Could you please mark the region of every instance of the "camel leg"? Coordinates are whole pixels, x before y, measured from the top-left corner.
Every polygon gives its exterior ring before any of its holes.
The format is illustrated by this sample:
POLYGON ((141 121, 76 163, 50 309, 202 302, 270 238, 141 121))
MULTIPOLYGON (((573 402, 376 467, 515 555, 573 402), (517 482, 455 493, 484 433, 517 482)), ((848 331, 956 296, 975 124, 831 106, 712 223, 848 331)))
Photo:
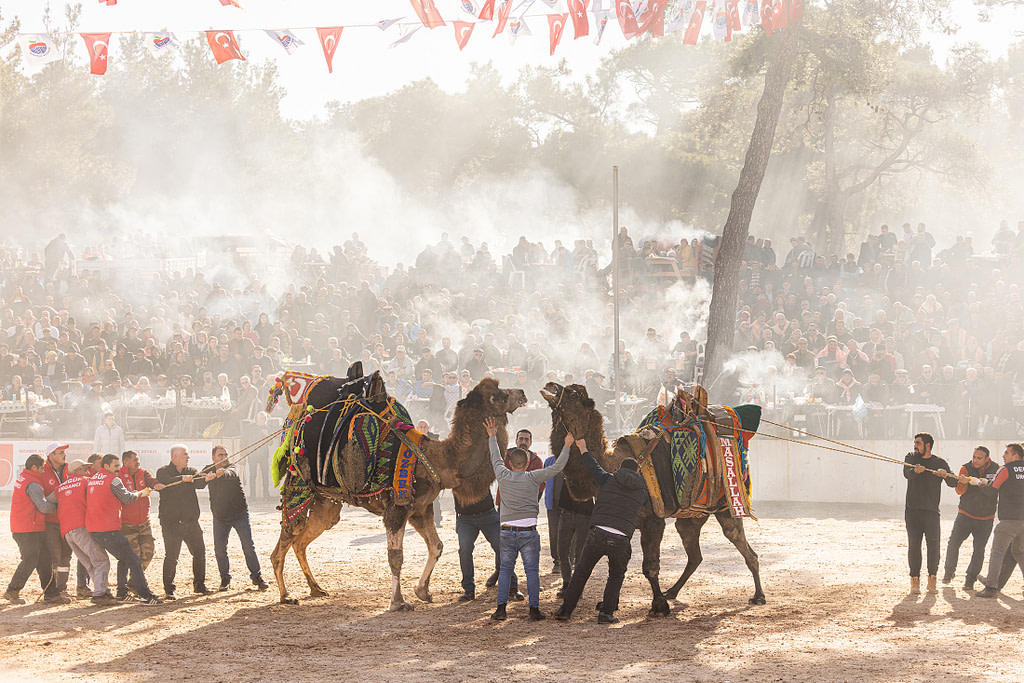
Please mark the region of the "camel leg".
POLYGON ((416 511, 410 516, 409 521, 417 532, 421 535, 427 547, 428 555, 424 570, 415 591, 416 597, 425 602, 432 602, 432 596, 429 590, 429 583, 433 569, 442 553, 443 545, 435 528, 432 503, 416 511))
POLYGON ((744 558, 754 580, 755 588, 754 596, 749 600, 750 604, 766 604, 766 600, 762 590, 759 573, 759 563, 758 556, 747 542, 741 518, 733 518, 727 510, 715 514, 722 528, 724 534, 736 547, 744 558))
POLYGON ((639 524, 641 534, 642 562, 642 570, 644 575, 650 583, 653 595, 652 603, 647 617, 667 616, 670 612, 670 607, 661 590, 659 581, 660 567, 660 552, 665 526, 665 520, 653 514, 648 514, 641 517, 639 524))
POLYGON ((310 597, 319 597, 329 595, 318 584, 313 575, 307 559, 306 552, 307 547, 325 531, 333 527, 340 519, 341 504, 337 504, 321 499, 317 499, 306 523, 292 544, 296 556, 310 589, 310 597))
POLYGON ((271 554, 271 560, 275 577, 280 593, 280 603, 285 604, 299 604, 297 599, 289 598, 284 579, 284 563, 288 550, 292 545, 296 535, 292 533, 287 533, 282 529, 278 542, 271 554))
POLYGON ((403 561, 403 543, 405 527, 408 515, 408 510, 406 506, 399 506, 389 503, 383 515, 387 541, 389 566, 392 574, 392 592, 389 610, 393 611, 412 610, 413 606, 405 602, 402 596, 400 580, 403 561))
POLYGON ((674 600, 685 583, 703 560, 699 544, 700 533, 703 526, 707 521, 708 516, 695 518, 677 518, 675 525, 682 541, 687 558, 687 564, 681 577, 666 592, 666 597, 674 600))

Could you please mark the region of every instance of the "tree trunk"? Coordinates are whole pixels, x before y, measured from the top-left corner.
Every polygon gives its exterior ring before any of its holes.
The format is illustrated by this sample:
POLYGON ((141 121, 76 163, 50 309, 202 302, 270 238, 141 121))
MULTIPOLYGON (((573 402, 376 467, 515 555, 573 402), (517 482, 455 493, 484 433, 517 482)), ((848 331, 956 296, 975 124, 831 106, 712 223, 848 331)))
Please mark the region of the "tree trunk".
POLYGON ((759 101, 756 120, 737 187, 732 196, 730 209, 715 264, 713 290, 709 313, 708 336, 705 357, 704 384, 713 386, 731 353, 734 335, 739 273, 751 217, 770 156, 785 91, 795 54, 800 26, 786 30, 766 71, 764 91, 759 101))

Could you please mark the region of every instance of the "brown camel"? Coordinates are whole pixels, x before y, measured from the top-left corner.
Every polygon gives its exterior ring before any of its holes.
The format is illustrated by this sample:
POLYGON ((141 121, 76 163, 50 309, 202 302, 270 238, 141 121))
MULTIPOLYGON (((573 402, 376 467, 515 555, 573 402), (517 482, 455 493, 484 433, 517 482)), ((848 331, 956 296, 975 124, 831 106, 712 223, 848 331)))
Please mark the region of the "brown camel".
MULTIPOLYGON (((615 472, 624 458, 637 456, 624 441, 617 441, 613 449, 609 450, 604 432, 602 416, 582 385, 575 384, 564 387, 554 382, 546 384, 541 393, 552 409, 551 448, 563 443, 567 429, 578 439, 584 438, 591 453, 606 471, 615 472)), ((650 501, 642 509, 638 520, 643 558, 642 569, 652 588, 653 598, 648 616, 662 616, 670 613, 668 600, 675 597, 703 559, 699 543, 700 531, 708 519, 708 515, 676 518, 675 525, 687 555, 687 564, 681 577, 663 594, 659 585, 660 562, 660 548, 667 520, 656 515, 650 501)), ((726 499, 723 495, 714 513, 725 535, 739 550, 753 576, 755 588, 750 604, 766 604, 760 581, 758 557, 746 540, 742 520, 731 516, 726 499)), ((578 447, 573 446, 570 457, 563 471, 565 486, 574 499, 583 500, 597 495, 598 486, 583 463, 578 447)), ((659 439, 654 454, 661 448, 668 457, 666 440, 659 439)))
MULTIPOLYGON (((400 580, 403 557, 403 540, 406 522, 410 523, 425 541, 428 552, 427 561, 414 593, 425 602, 432 602, 429 584, 432 571, 444 548, 435 528, 432 503, 443 488, 451 488, 460 501, 473 502, 483 497, 494 477, 490 464, 488 438, 482 421, 488 416, 496 418, 499 424, 498 442, 508 444, 507 415, 528 402, 524 392, 518 389, 502 390, 495 379, 483 379, 456 407, 450 435, 444 440, 426 442, 422 452, 439 476, 440 482, 432 480, 421 460, 416 465, 413 503, 398 506, 389 490, 378 499, 366 498, 351 499, 353 504, 383 517, 387 540, 388 560, 392 574, 391 611, 413 609, 402 597, 400 580)), ((316 495, 306 519, 287 532, 283 530, 271 557, 283 604, 297 604, 297 599, 290 599, 284 582, 284 560, 289 548, 293 548, 309 586, 311 597, 328 595, 313 578, 306 555, 308 545, 339 521, 342 502, 340 488, 316 487, 316 495)), ((299 459, 299 466, 305 476, 310 476, 309 462, 299 459)), ((306 445, 314 454, 316 449, 307 441, 306 445)), ((328 401, 323 401, 310 405, 326 405, 328 401)), ((343 394, 337 388, 333 396, 343 394)))

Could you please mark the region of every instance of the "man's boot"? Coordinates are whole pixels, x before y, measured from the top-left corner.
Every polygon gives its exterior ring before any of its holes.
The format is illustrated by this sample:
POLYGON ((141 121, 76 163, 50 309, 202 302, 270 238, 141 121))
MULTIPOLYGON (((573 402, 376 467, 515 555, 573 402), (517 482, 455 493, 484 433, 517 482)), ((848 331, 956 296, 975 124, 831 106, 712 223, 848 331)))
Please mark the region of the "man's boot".
POLYGON ((937 575, 929 575, 927 583, 927 592, 931 594, 937 593, 937 575))
POLYGON ((916 595, 920 594, 920 577, 911 577, 911 582, 910 595, 916 595))
POLYGON ((490 617, 491 620, 496 621, 503 621, 507 619, 506 606, 505 604, 499 604, 494 612, 490 617))
POLYGON ((26 601, 19 596, 19 591, 9 590, 5 592, 3 598, 13 604, 20 605, 26 604, 26 601))

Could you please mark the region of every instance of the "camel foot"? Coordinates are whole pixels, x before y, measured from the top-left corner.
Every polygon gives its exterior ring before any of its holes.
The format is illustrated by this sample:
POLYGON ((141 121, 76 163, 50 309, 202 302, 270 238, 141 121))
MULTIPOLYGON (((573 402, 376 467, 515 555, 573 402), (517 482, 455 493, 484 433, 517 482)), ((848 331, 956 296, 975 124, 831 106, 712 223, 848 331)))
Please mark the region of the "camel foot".
POLYGON ((393 612, 410 611, 414 611, 414 606, 405 602, 401 602, 403 603, 394 604, 389 607, 389 611, 393 612))
POLYGON ((290 598, 286 596, 282 596, 280 599, 280 604, 294 605, 298 605, 299 603, 298 599, 290 598))
POLYGON ((415 595, 422 601, 428 603, 432 603, 433 599, 431 594, 428 588, 421 589, 418 585, 414 590, 415 595))
POLYGON ((666 599, 662 599, 660 600, 655 600, 652 604, 651 608, 648 613, 648 617, 651 618, 667 616, 670 614, 670 607, 666 599))
POLYGON ((329 593, 318 587, 315 589, 311 589, 310 593, 310 597, 325 597, 329 596, 329 593))
POLYGON ((757 594, 749 600, 749 604, 754 605, 766 605, 766 600, 764 594, 757 594))

